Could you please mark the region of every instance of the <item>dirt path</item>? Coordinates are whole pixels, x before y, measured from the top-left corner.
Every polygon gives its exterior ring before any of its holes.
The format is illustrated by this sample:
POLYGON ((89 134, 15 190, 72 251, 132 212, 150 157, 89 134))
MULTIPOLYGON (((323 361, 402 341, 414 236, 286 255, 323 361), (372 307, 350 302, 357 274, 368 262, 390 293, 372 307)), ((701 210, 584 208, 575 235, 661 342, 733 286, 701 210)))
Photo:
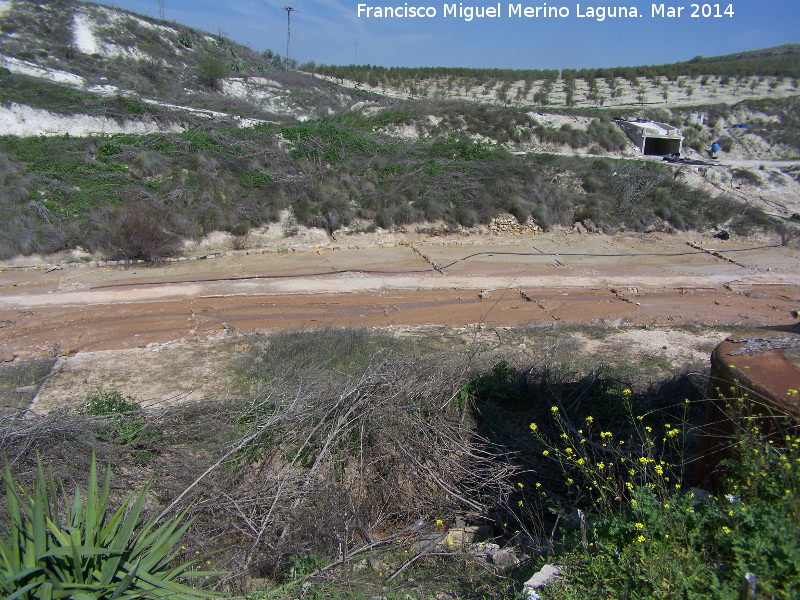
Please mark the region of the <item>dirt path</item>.
POLYGON ((738 159, 722 159, 717 162, 721 165, 748 168, 757 168, 761 167, 779 169, 800 166, 800 160, 760 160, 738 159))
POLYGON ((325 249, 285 253, 245 253, 208 260, 181 261, 162 266, 133 268, 84 266, 0 270, 0 350, 3 360, 52 354, 136 348, 178 340, 215 338, 233 330, 256 331, 323 326, 411 326, 423 324, 509 326, 530 322, 597 323, 627 323, 643 325, 793 323, 790 311, 800 308, 800 249, 748 242, 645 234, 612 236, 554 233, 536 236, 453 239, 436 238, 410 246, 325 249))

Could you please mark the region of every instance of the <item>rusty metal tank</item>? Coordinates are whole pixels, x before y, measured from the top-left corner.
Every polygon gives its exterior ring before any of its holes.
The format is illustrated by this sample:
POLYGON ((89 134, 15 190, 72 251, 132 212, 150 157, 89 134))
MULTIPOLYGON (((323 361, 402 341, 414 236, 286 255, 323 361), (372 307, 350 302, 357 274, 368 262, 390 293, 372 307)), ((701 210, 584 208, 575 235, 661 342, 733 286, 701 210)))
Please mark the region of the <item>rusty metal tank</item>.
POLYGON ((717 346, 711 356, 711 373, 700 442, 699 455, 694 476, 694 485, 704 488, 715 487, 721 472, 719 463, 730 455, 729 448, 736 433, 757 423, 761 431, 768 435, 788 427, 796 431, 800 423, 800 324, 794 326, 752 329, 733 335, 717 346))

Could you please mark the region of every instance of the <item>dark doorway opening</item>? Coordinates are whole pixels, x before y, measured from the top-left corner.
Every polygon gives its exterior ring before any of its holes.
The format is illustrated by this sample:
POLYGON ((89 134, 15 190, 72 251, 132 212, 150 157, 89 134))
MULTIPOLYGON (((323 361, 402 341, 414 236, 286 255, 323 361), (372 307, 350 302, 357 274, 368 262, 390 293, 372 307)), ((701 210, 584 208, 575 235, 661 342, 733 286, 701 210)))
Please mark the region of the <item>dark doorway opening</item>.
POLYGON ((681 149, 681 140, 675 139, 649 137, 645 139, 644 154, 647 155, 662 155, 679 154, 681 149))

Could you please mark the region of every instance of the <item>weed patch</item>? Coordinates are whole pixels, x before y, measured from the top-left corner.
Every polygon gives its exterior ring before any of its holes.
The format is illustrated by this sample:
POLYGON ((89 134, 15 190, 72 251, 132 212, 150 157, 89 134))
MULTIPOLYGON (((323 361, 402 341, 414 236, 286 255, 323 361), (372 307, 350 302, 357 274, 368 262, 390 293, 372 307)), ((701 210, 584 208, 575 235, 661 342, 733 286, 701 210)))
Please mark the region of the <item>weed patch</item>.
MULTIPOLYGON (((664 420, 660 413, 641 414, 631 403, 632 392, 624 388, 619 397, 630 422, 622 429, 596 427, 592 414, 573 426, 557 404, 551 411, 557 437, 544 438, 536 421, 529 426, 544 448, 543 453, 560 466, 566 479, 568 497, 586 512, 581 530, 563 537, 556 561, 568 565, 566 578, 546 591, 545 597, 592 597, 611 595, 632 598, 713 596, 719 598, 740 598, 743 578, 747 573, 757 573, 759 593, 776 597, 789 597, 800 581, 800 555, 797 551, 798 509, 795 495, 800 484, 800 440, 788 434, 772 441, 759 433, 757 426, 741 432, 732 444, 736 458, 730 464, 733 469, 720 494, 700 496, 687 486, 690 422, 688 411, 677 421, 664 420)), ((555 505, 550 508, 567 520, 569 507, 555 505)), ((684 400, 686 412, 691 400, 684 400)))

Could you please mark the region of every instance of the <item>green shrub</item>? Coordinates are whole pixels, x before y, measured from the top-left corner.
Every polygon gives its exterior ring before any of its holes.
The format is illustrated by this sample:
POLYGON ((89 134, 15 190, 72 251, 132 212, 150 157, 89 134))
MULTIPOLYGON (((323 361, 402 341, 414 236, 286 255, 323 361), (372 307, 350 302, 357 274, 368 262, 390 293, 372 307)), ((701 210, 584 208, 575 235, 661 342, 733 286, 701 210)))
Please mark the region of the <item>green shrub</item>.
POLYGON ((131 396, 123 397, 119 391, 99 388, 87 394, 81 412, 91 415, 108 417, 105 422, 111 427, 100 425, 97 432, 102 436, 111 439, 116 445, 130 445, 135 448, 140 447, 143 442, 150 441, 144 416, 141 412, 141 405, 131 396))
POLYGON ((105 162, 111 157, 122 153, 123 149, 120 145, 112 142, 107 142, 99 145, 96 156, 98 161, 105 162))
POLYGON ((192 522, 183 522, 185 512, 156 526, 156 518, 143 522, 140 518, 150 485, 143 488, 132 504, 130 495, 113 514, 109 506, 111 469, 107 468, 99 490, 95 460, 93 456, 85 504, 81 499, 80 489, 76 489, 72 500, 65 494, 60 499, 51 473, 45 476, 40 463, 33 493, 29 494, 16 483, 7 464, 4 475, 8 525, 0 530, 0 590, 8 600, 103 600, 112 598, 150 600, 164 599, 183 600, 213 596, 210 592, 191 587, 181 580, 205 578, 216 573, 193 570, 194 561, 173 565, 180 540, 192 522))
POLYGON ((294 147, 290 150, 289 154, 292 158, 321 159, 328 163, 336 163, 358 152, 379 150, 379 146, 376 141, 360 132, 336 126, 332 123, 324 121, 309 122, 280 128, 280 132, 284 139, 292 143, 294 147))
POLYGON ((493 155, 493 150, 488 146, 480 141, 454 137, 447 137, 433 142, 430 147, 431 154, 444 158, 456 159, 466 161, 491 159, 493 155))
POLYGON ((119 391, 115 390, 107 391, 101 388, 99 388, 87 394, 82 408, 82 412, 92 415, 103 415, 128 412, 141 410, 141 405, 131 396, 123 397, 119 391))
POLYGON ((181 32, 178 36, 178 42, 187 49, 191 49, 193 46, 193 42, 191 36, 185 32, 181 32))
POLYGON ((198 81, 202 86, 207 87, 213 90, 217 90, 219 85, 219 80, 228 76, 229 72, 228 66, 220 60, 210 55, 206 55, 199 61, 195 71, 198 81))
POLYGON ((189 129, 179 134, 180 137, 190 142, 190 150, 194 152, 202 150, 215 150, 219 149, 219 144, 211 133, 209 133, 192 129, 189 129))
POLYGON ((269 183, 273 181, 273 179, 269 174, 258 171, 245 171, 245 176, 252 184, 255 189, 260 189, 264 187, 269 183))

